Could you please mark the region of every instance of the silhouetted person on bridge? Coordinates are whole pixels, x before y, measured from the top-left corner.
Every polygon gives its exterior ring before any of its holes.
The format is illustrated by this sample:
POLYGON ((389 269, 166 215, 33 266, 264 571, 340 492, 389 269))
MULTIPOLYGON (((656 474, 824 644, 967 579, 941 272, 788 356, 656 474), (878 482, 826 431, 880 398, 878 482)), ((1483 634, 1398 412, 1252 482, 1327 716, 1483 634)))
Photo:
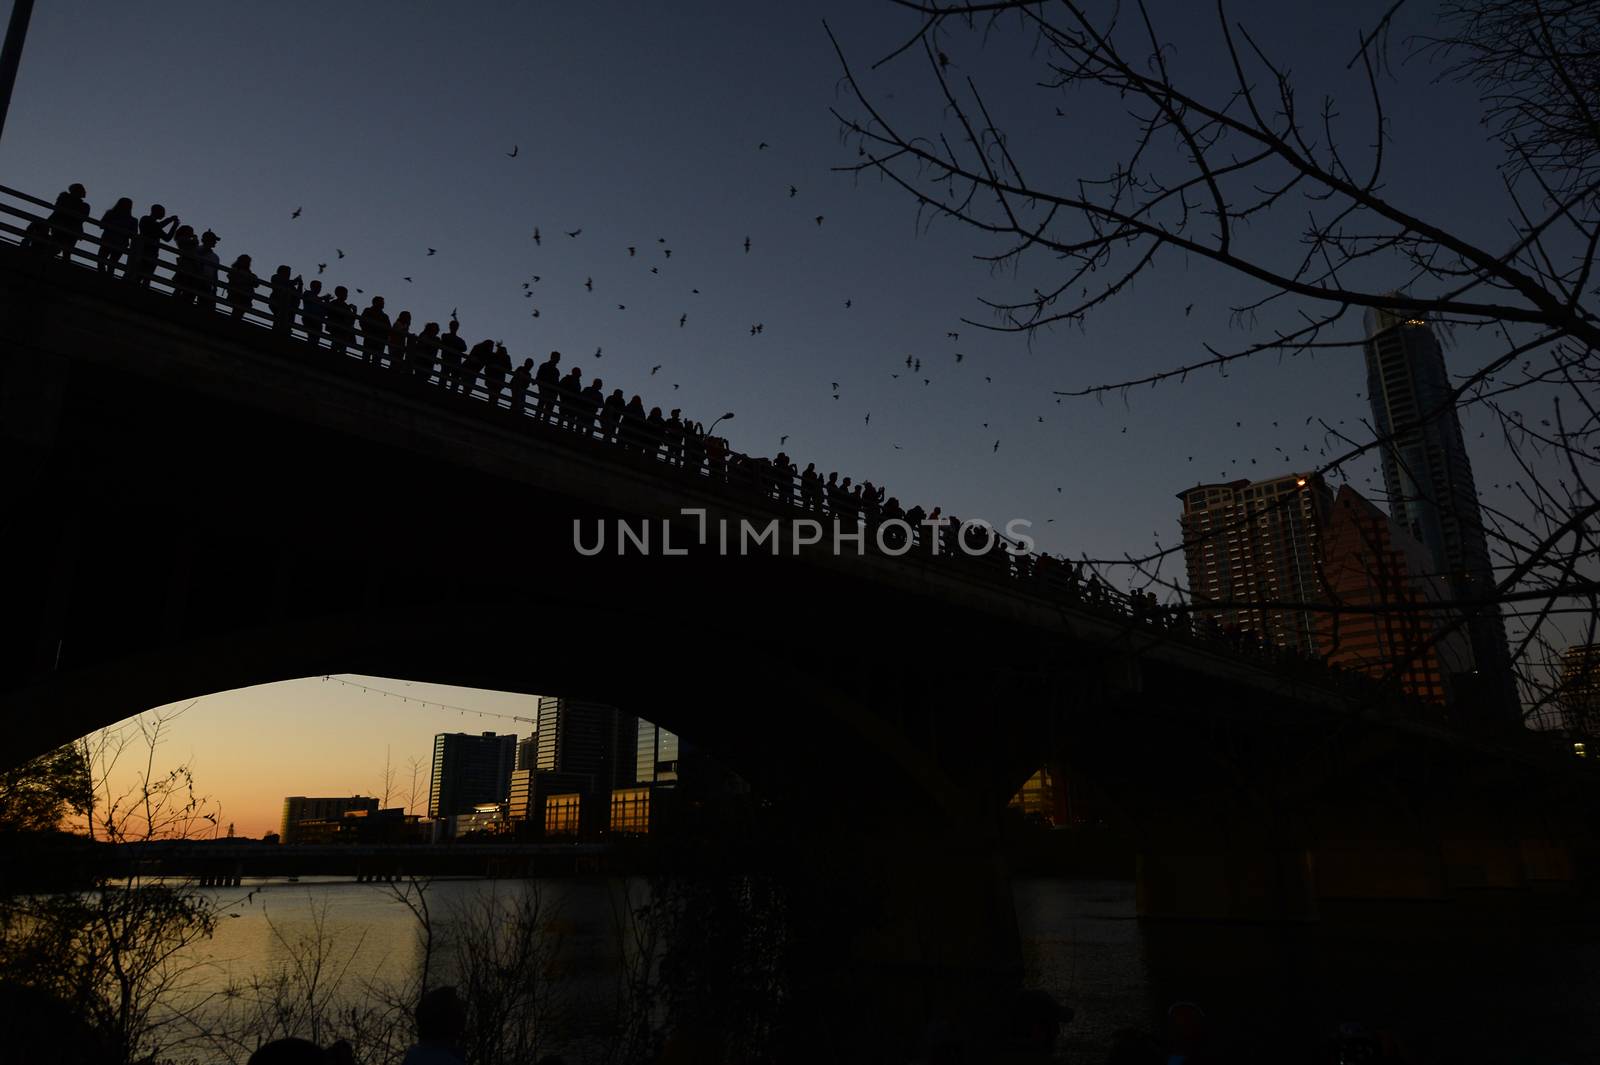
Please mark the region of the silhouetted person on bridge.
POLYGON ((281 264, 269 279, 269 291, 268 302, 273 333, 287 336, 291 331, 301 301, 302 283, 298 276, 291 276, 289 265, 281 264))
POLYGON ((576 398, 575 430, 586 438, 593 435, 596 419, 602 410, 605 402, 603 390, 603 381, 595 376, 576 398))
POLYGON ((534 374, 533 359, 529 357, 524 359, 521 365, 512 371, 509 381, 510 397, 510 410, 515 415, 521 415, 525 412, 527 396, 534 374))
POLYGON ((645 431, 646 413, 641 396, 634 394, 624 408, 621 433, 623 444, 628 450, 639 451, 644 449, 646 440, 645 431))
POLYGON ((213 312, 216 308, 216 299, 220 270, 220 261, 215 249, 216 244, 220 242, 220 237, 209 229, 201 235, 198 248, 195 253, 196 275, 196 285, 198 305, 205 310, 213 312))
POLYGON ((43 218, 36 218, 27 225, 20 245, 21 249, 41 258, 52 258, 56 253, 51 228, 47 220, 43 218))
POLYGON ((645 450, 653 457, 660 458, 662 450, 666 442, 667 430, 666 421, 660 407, 652 407, 646 418, 646 441, 645 450))
POLYGON ((726 482, 728 467, 728 450, 726 440, 719 436, 705 435, 703 439, 707 467, 710 477, 720 482, 726 482))
POLYGON ((464 1058, 461 1043, 467 1024, 466 1010, 454 987, 444 986, 433 989, 422 996, 415 1013, 418 1042, 408 1049, 401 1065, 462 1065, 464 1058))
POLYGON ((494 356, 494 342, 488 338, 472 346, 467 353, 463 366, 463 392, 470 395, 478 384, 481 377, 494 356))
POLYGON ((779 502, 790 507, 796 503, 797 481, 799 471, 798 466, 782 451, 775 458, 776 493, 779 502))
POLYGON ((682 467, 684 458, 684 426, 680 408, 671 410, 665 422, 665 438, 666 458, 670 465, 682 467))
POLYGON ((319 347, 328 316, 328 301, 322 292, 322 282, 316 278, 307 283, 301 299, 301 321, 309 342, 314 347, 319 347))
POLYGON ((403 372, 406 365, 406 351, 411 339, 411 328, 412 318, 410 310, 402 310, 394 319, 387 341, 388 367, 397 372, 403 372))
POLYGON ((548 359, 538 367, 535 378, 538 395, 535 411, 535 418, 541 422, 550 422, 553 418, 561 381, 561 372, 559 366, 561 356, 559 351, 552 351, 548 359))
POLYGON ((348 302, 349 293, 345 286, 336 286, 333 297, 326 303, 327 322, 332 354, 339 356, 345 355, 350 347, 356 340, 355 324, 356 320, 356 311, 354 305, 348 302))
POLYGON ((408 367, 413 376, 425 384, 431 383, 439 361, 439 337, 440 327, 437 322, 427 322, 419 334, 408 343, 407 351, 408 367))
POLYGON ((496 341, 487 359, 483 375, 489 403, 493 406, 498 406, 498 401, 505 388, 508 376, 512 368, 510 356, 503 342, 496 341))
POLYGON ((165 207, 155 203, 138 222, 138 237, 134 250, 130 275, 138 286, 148 286, 154 277, 159 261, 160 246, 163 240, 171 238, 180 223, 179 216, 166 217, 165 207))
MULTIPOLYGON (((130 198, 124 197, 117 200, 114 206, 105 212, 100 219, 100 244, 97 257, 97 265, 100 272, 114 275, 117 265, 130 251, 132 243, 138 232, 138 225, 130 198)), ((130 256, 127 269, 131 270, 133 264, 130 256)))
POLYGON ((197 297, 200 285, 197 255, 201 243, 191 226, 182 225, 174 233, 174 242, 177 248, 177 260, 173 283, 173 294, 180 304, 193 305, 197 297))
POLYGON ((820 512, 822 505, 822 482, 813 462, 807 464, 806 468, 800 473, 800 498, 802 508, 808 511, 820 512))
POLYGON ((621 443, 621 429, 627 406, 623 391, 618 387, 606 398, 602 414, 602 436, 608 443, 621 443))
POLYGON ((582 382, 581 371, 576 367, 571 367, 559 383, 560 407, 558 415, 560 426, 565 429, 575 430, 577 426, 577 403, 582 391, 582 382))
POLYGON ((705 432, 701 423, 685 419, 683 437, 683 458, 684 470, 699 476, 706 458, 705 432))
POLYGON ((91 207, 86 201, 86 190, 82 184, 74 183, 65 191, 58 195, 48 221, 57 252, 70 263, 77 242, 82 239, 84 223, 90 218, 91 207))
POLYGON ((387 343, 391 325, 390 319, 384 309, 385 303, 383 296, 375 296, 358 317, 362 335, 362 349, 364 360, 369 364, 376 367, 381 365, 384 347, 387 343))
POLYGON ((881 519, 884 490, 880 487, 876 487, 870 482, 863 482, 862 499, 862 511, 865 524, 870 528, 876 528, 881 519))
POLYGON ((897 523, 905 520, 906 516, 902 509, 897 497, 888 497, 882 508, 883 527, 880 537, 885 550, 898 551, 907 545, 906 530, 897 523))
POLYGON ((251 269, 252 261, 250 255, 239 255, 229 267, 226 289, 228 303, 233 320, 240 320, 252 309, 258 279, 251 269))
POLYGON ((448 391, 454 392, 463 389, 462 370, 467 348, 465 341, 459 334, 459 322, 453 317, 448 324, 447 332, 438 338, 440 365, 440 383, 448 391))

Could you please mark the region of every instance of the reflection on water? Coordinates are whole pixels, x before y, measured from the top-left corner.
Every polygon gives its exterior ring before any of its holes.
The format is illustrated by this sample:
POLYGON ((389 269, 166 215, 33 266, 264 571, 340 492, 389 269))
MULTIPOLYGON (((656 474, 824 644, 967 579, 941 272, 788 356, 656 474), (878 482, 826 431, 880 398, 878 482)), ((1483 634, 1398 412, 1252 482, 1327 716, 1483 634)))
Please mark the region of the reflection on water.
POLYGON ((1323 920, 1314 924, 1223 925, 1201 922, 1138 922, 1132 883, 1030 880, 1014 887, 1029 980, 1050 990, 1079 1012, 1064 1039, 1074 1061, 1099 1062, 1111 1032, 1128 1025, 1153 1031, 1170 1002, 1189 999, 1203 1005, 1228 1047, 1246 1061, 1313 1061, 1319 1039, 1341 1022, 1356 1020, 1396 1031, 1420 1061, 1491 1065, 1600 1061, 1600 921, 1592 904, 1580 910, 1569 900, 1552 899, 1546 904, 1430 904, 1368 908, 1323 907, 1323 920))
MULTIPOLYGON (((1014 887, 1028 982, 1051 991, 1078 1012, 1062 1041, 1071 1061, 1101 1062, 1110 1035, 1123 1026, 1155 1030, 1167 1004, 1184 998, 1201 1003, 1241 1060, 1307 1061, 1322 1036, 1341 1021, 1356 1020, 1397 1030, 1422 1060, 1475 1063, 1600 1061, 1600 931, 1592 909, 1580 915, 1553 903, 1542 917, 1486 907, 1327 913, 1322 923, 1302 925, 1228 925, 1136 921, 1133 884, 1120 881, 1023 880, 1014 887)), ((337 945, 333 956, 351 995, 367 984, 404 976, 418 958, 415 918, 387 886, 307 877, 300 882, 258 881, 212 893, 228 907, 211 942, 201 945, 215 989, 291 963, 294 945, 314 933, 319 919, 337 945)), ((622 882, 597 877, 538 881, 543 903, 560 925, 574 1001, 589 1000, 591 1023, 602 1025, 620 966, 616 923, 622 882)), ((490 893, 522 890, 514 881, 443 880, 429 887, 430 909, 445 924, 452 909, 490 893)))

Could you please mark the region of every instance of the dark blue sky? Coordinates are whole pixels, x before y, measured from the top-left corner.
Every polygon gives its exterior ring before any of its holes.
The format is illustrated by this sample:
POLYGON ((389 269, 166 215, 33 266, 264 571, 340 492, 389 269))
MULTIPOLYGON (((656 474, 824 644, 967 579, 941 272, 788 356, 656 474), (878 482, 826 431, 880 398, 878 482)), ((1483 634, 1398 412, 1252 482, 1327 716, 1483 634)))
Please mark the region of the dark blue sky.
MULTIPOLYGON (((970 256, 993 246, 946 222, 922 228, 906 195, 878 181, 829 172, 855 158, 827 109, 845 101, 823 18, 863 68, 915 25, 889 3, 757 4, 703 1, 671 4, 39 4, 0 152, 5 183, 46 196, 82 180, 97 214, 122 194, 221 233, 224 261, 248 251, 263 276, 279 262, 388 299, 390 309, 442 321, 458 307, 465 335, 502 337, 517 358, 559 349, 586 374, 706 420, 731 409, 734 446, 770 455, 786 433, 791 457, 887 485, 902 501, 990 519, 1031 518, 1044 549, 1113 557, 1176 537, 1177 490, 1201 480, 1274 475, 1307 464, 1323 441, 1303 424, 1312 415, 1352 428, 1367 412, 1359 351, 1250 367, 1100 404, 1049 393, 1198 358, 1201 342, 1239 346, 1254 334, 1229 326, 1226 306, 1260 293, 1205 266, 1170 259, 1087 323, 1032 338, 986 334, 957 320, 985 316, 975 297, 1024 293, 1047 275, 996 276, 970 256), (921 375, 904 372, 908 352, 923 360, 921 375)), ((1391 195, 1442 221, 1502 228, 1482 210, 1499 181, 1469 94, 1430 83, 1434 68, 1399 65, 1391 93, 1391 195)), ((1053 113, 1055 101, 1028 88, 1037 75, 1018 41, 952 41, 952 58, 988 90, 1037 175, 1067 179, 1108 160, 1122 126, 1114 107, 1053 113)), ((1359 29, 1389 5, 1379 0, 1345 5, 1239 4, 1236 11, 1298 76, 1305 107, 1334 90, 1353 124, 1365 116, 1360 86, 1344 68, 1359 29)), ((1201 4, 1156 3, 1175 61, 1206 79, 1219 70, 1213 11, 1201 4)), ((914 56, 875 77, 885 106, 929 129, 929 82, 914 56)), ((1251 233, 1272 255, 1294 256, 1301 206, 1251 233)), ((1474 452, 1481 486, 1505 479, 1495 454, 1474 452)), ((1452 357, 1465 367, 1489 350, 1468 339, 1452 357)), ((1367 125, 1350 126, 1351 143, 1370 141, 1367 125)))

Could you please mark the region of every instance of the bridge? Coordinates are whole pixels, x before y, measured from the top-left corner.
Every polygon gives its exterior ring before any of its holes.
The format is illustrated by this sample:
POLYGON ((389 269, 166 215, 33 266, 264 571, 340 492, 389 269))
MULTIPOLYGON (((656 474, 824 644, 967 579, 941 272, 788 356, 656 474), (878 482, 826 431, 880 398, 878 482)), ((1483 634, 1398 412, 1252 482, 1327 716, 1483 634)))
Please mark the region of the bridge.
POLYGON ((237 315, 193 293, 167 248, 148 286, 94 268, 94 235, 67 257, 41 245, 46 202, 3 189, 0 196, 0 418, 9 639, 0 648, 0 760, 9 765, 146 708, 208 693, 298 677, 348 673, 603 700, 690 737, 793 813, 795 862, 811 880, 838 975, 829 1009, 858 1009, 874 1031, 916 1031, 922 1017, 972 1008, 976 987, 1003 986, 1021 971, 1009 882, 996 845, 1005 800, 1045 762, 1092 786, 1138 849, 1141 915, 1222 920, 1309 920, 1338 899, 1446 900, 1470 893, 1570 890, 1594 838, 1593 776, 1528 734, 1486 737, 1456 730, 1435 711, 1318 664, 1213 639, 1180 618, 1078 581, 1066 566, 992 544, 970 556, 925 531, 880 539, 884 519, 811 493, 776 464, 598 419, 565 426, 482 378, 448 389, 435 357, 368 360, 273 314, 260 290, 237 315), (576 548, 573 531, 624 526, 632 537, 591 556, 576 548), (720 551, 718 529, 750 527, 769 537, 746 553, 720 551), (865 549, 833 550, 833 531, 861 535, 865 549), (820 544, 800 518, 830 527, 820 544))

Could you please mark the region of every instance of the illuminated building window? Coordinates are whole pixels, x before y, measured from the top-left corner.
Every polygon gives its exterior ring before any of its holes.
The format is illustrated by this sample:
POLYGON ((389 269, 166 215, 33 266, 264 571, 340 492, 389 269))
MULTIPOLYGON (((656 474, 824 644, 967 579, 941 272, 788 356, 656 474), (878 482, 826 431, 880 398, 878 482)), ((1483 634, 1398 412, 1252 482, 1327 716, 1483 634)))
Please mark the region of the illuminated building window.
POLYGON ((581 794, 576 793, 551 794, 546 798, 544 828, 546 835, 575 835, 579 833, 581 794))
POLYGON ((650 789, 646 787, 615 789, 611 797, 610 829, 611 833, 632 834, 646 834, 649 830, 650 789))

